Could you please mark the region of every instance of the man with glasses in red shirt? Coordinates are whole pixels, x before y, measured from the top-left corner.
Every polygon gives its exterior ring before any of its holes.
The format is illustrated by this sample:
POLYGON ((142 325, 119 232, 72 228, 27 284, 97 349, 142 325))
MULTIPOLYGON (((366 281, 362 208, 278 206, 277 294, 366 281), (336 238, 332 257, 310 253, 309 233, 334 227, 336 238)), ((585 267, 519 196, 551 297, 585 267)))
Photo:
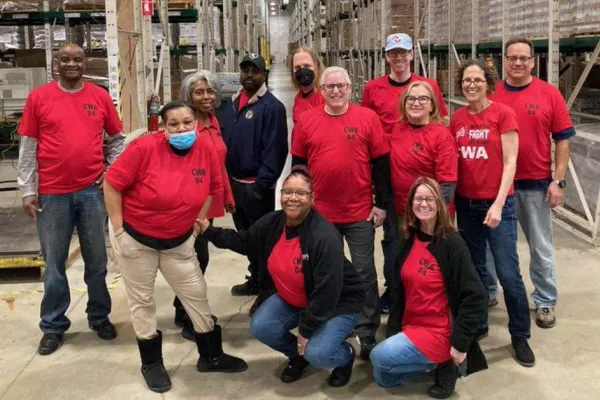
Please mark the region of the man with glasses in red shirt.
POLYGON ((536 324, 543 328, 552 328, 556 323, 554 310, 557 298, 556 269, 553 257, 553 248, 551 210, 563 201, 566 184, 565 178, 570 154, 569 139, 576 134, 564 98, 558 89, 532 75, 532 71, 535 65, 533 44, 528 38, 513 38, 506 43, 504 66, 508 78, 498 83, 490 99, 510 106, 516 113, 519 125, 519 148, 515 178, 515 196, 519 222, 526 236, 530 249, 530 276, 535 289, 532 296, 536 307, 536 324), (554 172, 552 168, 552 139, 555 143, 554 162, 554 172))
MULTIPOLYGON (((414 56, 412 40, 409 35, 402 33, 395 33, 388 36, 385 46, 385 58, 391 69, 390 74, 379 77, 368 82, 364 89, 361 105, 375 111, 380 118, 385 133, 391 137, 393 128, 400 119, 400 114, 398 102, 402 93, 415 81, 425 81, 433 88, 440 110, 440 115, 443 119, 448 117, 448 112, 441 92, 435 80, 426 78, 411 72, 411 62, 414 56)), ((394 264, 399 249, 398 241, 402 238, 397 228, 398 222, 392 201, 390 202, 383 228, 384 237, 381 243, 384 257, 384 273, 386 289, 380 300, 382 314, 389 312, 389 292, 387 288, 389 282, 394 271, 394 264)))
POLYGON ((368 360, 370 352, 376 344, 375 335, 380 322, 377 276, 374 263, 374 245, 375 229, 384 223, 389 199, 389 145, 378 117, 372 110, 351 103, 351 82, 346 69, 331 66, 324 71, 320 82, 326 105, 316 107, 302 114, 294 128, 292 147, 292 164, 307 164, 313 178, 316 209, 336 226, 348 244, 353 264, 367 285, 366 303, 355 330, 361 346, 361 358, 368 360), (373 202, 373 185, 375 189, 375 202, 373 202))

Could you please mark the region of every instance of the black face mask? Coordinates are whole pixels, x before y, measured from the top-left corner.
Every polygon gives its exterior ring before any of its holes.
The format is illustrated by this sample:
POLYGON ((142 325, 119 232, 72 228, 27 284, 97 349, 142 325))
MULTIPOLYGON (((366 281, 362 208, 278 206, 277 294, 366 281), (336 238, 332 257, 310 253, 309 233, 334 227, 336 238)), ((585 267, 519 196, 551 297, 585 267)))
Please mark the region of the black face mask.
POLYGON ((312 84, 315 77, 315 73, 311 69, 305 68, 301 68, 295 72, 295 78, 300 85, 303 86, 309 86, 312 84))

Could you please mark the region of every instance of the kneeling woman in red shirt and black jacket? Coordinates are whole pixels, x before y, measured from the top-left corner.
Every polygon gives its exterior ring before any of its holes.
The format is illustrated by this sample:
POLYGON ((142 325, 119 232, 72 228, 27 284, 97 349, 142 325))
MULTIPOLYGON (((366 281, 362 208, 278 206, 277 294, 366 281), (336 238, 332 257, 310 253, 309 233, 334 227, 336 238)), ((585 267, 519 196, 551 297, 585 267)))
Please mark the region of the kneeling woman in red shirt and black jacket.
POLYGON ((346 385, 350 380, 355 354, 354 348, 344 341, 354 328, 364 304, 366 287, 353 265, 345 258, 342 239, 336 228, 313 208, 312 180, 304 166, 296 166, 284 182, 281 192, 282 211, 276 211, 266 215, 253 224, 247 231, 238 231, 209 227, 207 219, 199 221, 203 235, 217 247, 230 249, 244 255, 254 255, 259 262, 259 279, 262 293, 269 293, 253 316, 250 327, 252 335, 263 343, 289 357, 289 364, 280 377, 283 382, 290 383, 300 379, 305 368, 309 363, 318 368, 333 368, 329 381, 330 386, 339 387, 346 385), (299 327, 299 336, 293 335, 290 330, 299 327))
POLYGON ((414 182, 409 192, 404 226, 406 241, 400 252, 391 287, 392 304, 388 324, 388 338, 375 347, 370 355, 376 382, 381 386, 387 387, 400 385, 410 380, 423 371, 435 369, 436 384, 429 389, 430 397, 446 398, 452 395, 459 373, 468 374, 487 368, 486 360, 475 338, 480 321, 485 317, 487 310, 487 296, 482 283, 472 263, 467 246, 452 224, 438 183, 434 179, 421 177, 414 182), (467 367, 465 371, 458 367, 467 367))

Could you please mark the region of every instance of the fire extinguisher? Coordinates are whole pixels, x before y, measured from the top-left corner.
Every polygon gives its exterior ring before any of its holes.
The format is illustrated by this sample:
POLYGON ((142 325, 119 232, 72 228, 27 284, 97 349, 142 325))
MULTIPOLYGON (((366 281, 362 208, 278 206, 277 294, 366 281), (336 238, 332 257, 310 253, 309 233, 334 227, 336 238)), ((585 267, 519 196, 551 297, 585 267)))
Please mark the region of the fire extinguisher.
POLYGON ((159 131, 159 118, 160 104, 158 95, 152 94, 148 101, 148 131, 150 132, 159 131))

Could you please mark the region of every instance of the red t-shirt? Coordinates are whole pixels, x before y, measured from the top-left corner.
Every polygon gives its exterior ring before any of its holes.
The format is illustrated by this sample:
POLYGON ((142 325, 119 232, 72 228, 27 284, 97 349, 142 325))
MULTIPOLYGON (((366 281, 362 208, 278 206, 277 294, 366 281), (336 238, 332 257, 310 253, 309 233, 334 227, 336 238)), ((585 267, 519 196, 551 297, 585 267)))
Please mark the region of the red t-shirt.
POLYGON ((338 116, 332 116, 326 113, 322 107, 315 108, 304 113, 296 125, 296 131, 293 137, 291 155, 307 159, 313 180, 313 188, 315 195, 315 206, 331 223, 352 223, 367 219, 373 205, 373 198, 371 168, 371 160, 389 153, 389 146, 378 117, 373 111, 351 103, 346 113, 338 116))
POLYGON ((451 334, 450 314, 444 280, 435 257, 427 249, 429 242, 424 242, 415 237, 413 245, 409 254, 403 264, 400 275, 405 291, 405 308, 402 321, 402 331, 421 352, 433 363, 442 363, 449 360, 451 346, 449 338, 451 334))
POLYGON ((70 193, 80 190, 90 185, 101 175, 105 168, 103 149, 103 130, 112 135, 122 132, 122 125, 109 94, 102 88, 94 84, 86 82, 81 90, 75 93, 69 93, 61 90, 56 82, 51 82, 32 90, 27 98, 22 118, 18 128, 19 134, 37 139, 37 156, 39 180, 38 192, 43 195, 70 193))
MULTIPOLYGON (((518 131, 518 124, 514 111, 509 107, 503 104, 494 102, 488 108, 477 114, 470 114, 467 107, 460 108, 453 114, 450 125, 450 130, 457 141, 459 152, 458 162, 459 170, 457 188, 457 193, 461 196, 473 199, 496 199, 500 187, 503 168, 503 155, 501 139, 501 135, 510 131, 518 131)), ((512 195, 514 191, 512 184, 508 195, 512 195)))
POLYGON ((211 206, 207 215, 207 219, 221 217, 225 215, 224 208, 225 204, 235 204, 228 175, 226 170, 225 163, 227 148, 222 138, 219 124, 214 114, 211 114, 211 119, 209 127, 198 124, 197 127, 198 136, 205 136, 209 138, 211 143, 213 144, 217 154, 221 168, 221 178, 223 185, 223 191, 213 194, 211 206))
POLYGON ((408 192, 417 177, 431 177, 440 183, 457 182, 457 150, 456 143, 449 131, 444 125, 437 123, 431 123, 423 127, 415 128, 405 121, 395 124, 390 143, 390 165, 391 183, 395 209, 400 215, 405 215, 408 192))
POLYGON ((238 111, 243 109, 244 105, 245 107, 249 101, 250 98, 247 95, 247 94, 245 90, 242 90, 242 91, 239 97, 239 102, 238 111))
POLYGON ((507 90, 504 81, 498 83, 494 93, 489 99, 508 105, 515 111, 519 126, 519 147, 515 180, 540 180, 552 177, 551 134, 563 131, 573 126, 565 101, 560 91, 553 86, 535 77, 531 83, 523 90, 516 92, 507 90))
POLYGON ((302 90, 298 91, 294 99, 293 112, 292 114, 293 118, 293 122, 296 123, 302 113, 306 111, 322 104, 325 102, 322 93, 316 89, 314 89, 304 98, 302 90))
POLYGON ((302 256, 299 236, 287 240, 285 229, 274 247, 268 259, 267 267, 278 293, 285 302, 297 308, 306 308, 307 304, 307 298, 304 283, 304 278, 302 262, 302 256))
POLYGON ((379 116, 383 125, 384 131, 388 134, 392 133, 394 125, 398 122, 400 118, 399 99, 403 92, 408 88, 410 84, 416 81, 423 81, 429 83, 433 88, 440 110, 440 116, 444 117, 448 116, 448 111, 441 91, 435 80, 423 77, 413 73, 408 83, 400 86, 395 86, 390 83, 389 74, 369 81, 364 88, 361 105, 369 108, 376 112, 379 116))
POLYGON ((108 170, 105 179, 112 187, 122 193, 122 209, 124 221, 135 230, 145 235, 159 239, 170 239, 182 236, 191 229, 207 197, 223 191, 221 164, 212 142, 206 135, 199 136, 187 154, 183 156, 175 154, 165 137, 163 130, 154 134, 141 137, 132 142, 108 170))

